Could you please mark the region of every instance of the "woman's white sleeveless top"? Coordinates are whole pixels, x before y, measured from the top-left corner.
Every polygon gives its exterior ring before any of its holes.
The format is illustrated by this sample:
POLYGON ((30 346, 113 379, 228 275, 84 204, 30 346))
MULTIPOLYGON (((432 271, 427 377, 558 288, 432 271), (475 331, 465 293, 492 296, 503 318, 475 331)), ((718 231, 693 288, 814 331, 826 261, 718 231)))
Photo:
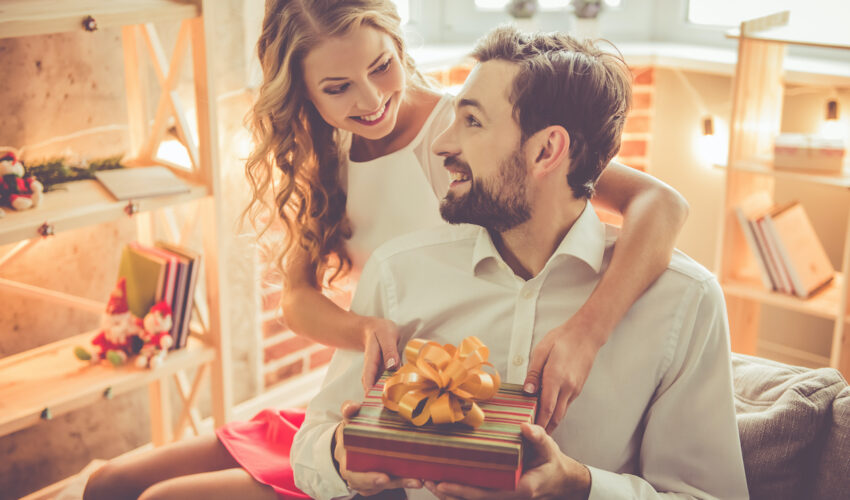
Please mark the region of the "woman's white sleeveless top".
POLYGON ((446 193, 448 186, 448 175, 443 166, 442 158, 431 153, 431 145, 435 138, 450 125, 453 115, 450 95, 444 95, 434 108, 416 137, 406 146, 390 154, 365 162, 348 161, 347 214, 352 224, 353 236, 348 242, 348 249, 354 269, 360 271, 373 251, 384 242, 406 233, 431 227, 445 223, 439 213, 439 202, 446 193))

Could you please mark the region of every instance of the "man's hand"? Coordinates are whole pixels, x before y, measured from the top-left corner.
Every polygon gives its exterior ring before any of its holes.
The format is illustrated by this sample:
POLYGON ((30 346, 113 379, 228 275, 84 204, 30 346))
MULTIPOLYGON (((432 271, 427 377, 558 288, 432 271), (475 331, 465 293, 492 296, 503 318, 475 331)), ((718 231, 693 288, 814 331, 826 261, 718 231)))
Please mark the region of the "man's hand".
POLYGON ((607 337, 593 330, 594 323, 584 321, 578 313, 565 323, 552 330, 536 345, 531 354, 528 373, 524 385, 525 392, 531 394, 541 390, 536 420, 537 424, 545 428, 546 432, 551 434, 563 418, 570 404, 580 393, 591 369, 598 350, 604 342, 599 340, 607 337))
POLYGON ((362 377, 362 382, 365 392, 369 390, 377 381, 381 373, 385 370, 394 370, 401 364, 397 346, 399 338, 398 328, 394 322, 382 318, 370 317, 364 317, 362 325, 362 329, 364 337, 365 352, 364 367, 362 377))
POLYGON ((483 489, 451 483, 441 483, 437 484, 426 480, 425 487, 442 500, 464 499, 471 500, 485 499, 490 500, 539 499, 586 499, 590 493, 591 478, 589 470, 580 463, 563 454, 554 440, 539 425, 522 424, 522 433, 530 445, 531 459, 522 475, 515 491, 499 491, 483 489))
POLYGON ((395 478, 383 473, 375 472, 353 472, 348 470, 346 464, 346 454, 343 439, 343 428, 359 411, 361 405, 347 400, 343 405, 341 410, 344 420, 336 428, 333 447, 333 455, 338 468, 339 475, 347 484, 349 488, 364 496, 371 496, 386 490, 401 488, 422 488, 422 482, 417 479, 395 478))

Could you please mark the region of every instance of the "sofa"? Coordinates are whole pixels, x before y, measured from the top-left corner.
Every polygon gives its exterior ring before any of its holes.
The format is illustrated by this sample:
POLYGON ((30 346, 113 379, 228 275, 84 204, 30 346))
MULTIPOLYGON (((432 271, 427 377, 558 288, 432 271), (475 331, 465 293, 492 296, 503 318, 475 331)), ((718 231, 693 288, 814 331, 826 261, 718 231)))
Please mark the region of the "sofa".
POLYGON ((733 373, 736 411, 749 490, 752 499, 791 500, 829 500, 850 499, 850 387, 838 371, 830 368, 807 369, 751 356, 733 354, 733 373))

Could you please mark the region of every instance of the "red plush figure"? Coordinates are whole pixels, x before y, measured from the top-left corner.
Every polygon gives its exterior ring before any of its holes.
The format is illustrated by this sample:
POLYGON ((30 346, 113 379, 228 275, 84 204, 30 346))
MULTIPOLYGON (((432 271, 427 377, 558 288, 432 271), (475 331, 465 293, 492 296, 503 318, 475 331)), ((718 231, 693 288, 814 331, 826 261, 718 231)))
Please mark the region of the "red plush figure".
MULTIPOLYGON (((140 329, 138 321, 129 310, 126 295, 126 279, 120 277, 110 296, 104 316, 101 321, 101 329, 92 341, 96 349, 96 361, 107 359, 114 365, 121 365, 127 360, 128 356, 134 352, 134 337, 138 336, 140 329)), ((78 358, 89 361, 92 357, 84 348, 78 347, 74 351, 78 358)))
MULTIPOLYGON (((44 186, 34 177, 25 173, 23 164, 17 158, 14 152, 3 149, 0 153, 0 203, 16 210, 24 210, 37 207, 42 201, 44 186)), ((0 216, 5 214, 0 208, 0 216)))
POLYGON ((143 329, 140 333, 140 337, 143 343, 136 362, 136 366, 156 368, 162 364, 169 349, 173 345, 173 340, 170 331, 172 327, 172 311, 166 301, 160 301, 152 307, 143 320, 143 329))

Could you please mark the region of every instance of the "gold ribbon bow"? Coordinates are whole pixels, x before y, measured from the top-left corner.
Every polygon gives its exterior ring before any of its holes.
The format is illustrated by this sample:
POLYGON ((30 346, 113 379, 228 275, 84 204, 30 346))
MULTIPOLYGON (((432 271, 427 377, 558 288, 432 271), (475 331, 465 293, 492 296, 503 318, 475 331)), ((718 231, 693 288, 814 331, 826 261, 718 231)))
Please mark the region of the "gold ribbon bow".
POLYGON ((418 427, 430 421, 436 424, 462 422, 476 429, 484 422, 484 413, 476 403, 487 400, 495 395, 500 385, 500 377, 494 369, 492 374, 482 370, 485 365, 492 368, 492 364, 488 362, 489 350, 476 336, 470 336, 463 340, 459 349, 449 344, 442 346, 434 342, 428 342, 422 339, 413 339, 405 346, 405 357, 408 362, 386 381, 383 391, 383 403, 386 408, 397 412, 418 427))

